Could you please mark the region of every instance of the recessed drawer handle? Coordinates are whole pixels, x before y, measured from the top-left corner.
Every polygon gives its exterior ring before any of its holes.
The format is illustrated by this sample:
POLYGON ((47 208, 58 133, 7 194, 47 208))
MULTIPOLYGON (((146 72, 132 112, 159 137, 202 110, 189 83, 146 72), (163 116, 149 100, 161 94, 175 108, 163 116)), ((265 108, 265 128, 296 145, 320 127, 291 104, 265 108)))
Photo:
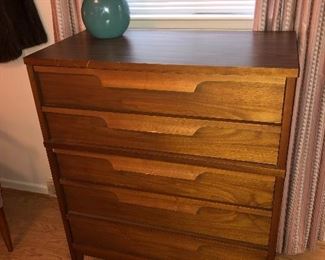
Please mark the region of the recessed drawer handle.
MULTIPOLYGON (((109 88, 128 89, 150 90, 193 93, 198 89, 201 83, 209 81, 216 81, 220 82, 225 81, 241 82, 246 81, 252 81, 252 77, 246 75, 226 74, 203 73, 161 72, 146 71, 108 70, 83 69, 73 68, 45 67, 39 66, 35 66, 34 69, 36 72, 47 73, 51 73, 77 75, 87 75, 96 77, 98 79, 100 86, 109 88)), ((270 77, 256 74, 258 75, 254 75, 254 82, 261 82, 266 83, 266 82, 278 84, 284 84, 284 77, 270 77)))
POLYGON ((185 213, 186 214, 196 215, 205 214, 232 214, 237 215, 240 213, 247 214, 251 214, 269 217, 271 217, 271 212, 267 210, 259 209, 254 209, 243 207, 203 201, 198 202, 193 200, 182 198, 175 197, 171 196, 166 196, 158 194, 149 194, 138 192, 131 193, 127 191, 111 189, 109 192, 114 198, 118 203, 121 203, 159 209, 172 211, 185 213))
POLYGON ((185 119, 165 118, 150 116, 129 115, 124 118, 120 115, 112 114, 100 115, 100 118, 106 122, 107 128, 117 130, 122 130, 138 132, 156 134, 167 134, 171 135, 192 136, 196 135, 201 130, 207 127, 208 125, 201 124, 200 122, 189 121, 185 119))
MULTIPOLYGON (((195 181, 206 175, 214 174, 212 169, 196 166, 190 166, 181 164, 177 164, 168 162, 164 162, 142 159, 138 158, 124 157, 114 155, 98 154, 91 153, 57 149, 54 149, 55 154, 59 154, 77 156, 88 158, 94 158, 100 160, 104 160, 107 164, 109 169, 118 172, 126 172, 132 174, 138 174, 155 176, 173 178, 178 179, 195 181)), ((217 170, 220 172, 223 170, 217 170)))
POLYGON ((196 74, 169 72, 170 73, 143 71, 135 71, 113 70, 97 70, 91 69, 61 68, 45 67, 37 66, 33 69, 38 72, 77 75, 89 75, 97 78, 100 86, 107 88, 128 89, 150 90, 194 93, 201 82, 208 81, 217 81, 221 78, 215 74, 196 74))
POLYGON ((145 164, 139 165, 138 164, 136 169, 134 165, 132 165, 132 168, 127 167, 127 162, 123 163, 125 162, 119 160, 106 158, 106 160, 111 167, 112 170, 119 172, 127 172, 133 174, 138 174, 154 176, 172 178, 186 180, 196 181, 198 180, 205 175, 209 175, 210 173, 209 172, 199 171, 200 170, 194 171, 186 171, 186 169, 183 170, 185 171, 178 171, 172 168, 168 169, 154 167, 157 165, 151 165, 145 164))
POLYGON ((111 198, 115 200, 118 203, 133 205, 146 207, 171 211, 179 212, 187 214, 198 215, 202 209, 202 206, 193 204, 193 205, 186 204, 182 201, 181 201, 176 197, 168 197, 169 200, 165 199, 164 200, 157 198, 160 196, 155 194, 151 197, 147 196, 141 196, 142 194, 138 192, 135 196, 126 193, 122 193, 114 191, 110 191, 111 198))
POLYGON ((187 136, 193 136, 200 133, 199 131, 214 125, 208 121, 166 117, 149 116, 143 115, 130 114, 116 113, 93 111, 58 108, 43 107, 43 112, 64 114, 68 115, 77 116, 84 116, 96 118, 103 120, 105 124, 108 129, 130 131, 147 133, 156 134, 163 134, 187 136))
MULTIPOLYGON (((151 72, 121 71, 111 71, 108 73, 105 71, 95 71, 94 75, 100 80, 102 87, 116 88, 145 90, 166 91, 181 92, 194 93, 199 85, 201 83, 208 80, 210 76, 204 75, 200 77, 188 74, 184 75, 185 74, 170 73, 168 74, 151 72)), ((214 77, 212 78, 215 80, 218 78, 214 77)))
POLYGON ((274 134, 274 136, 278 136, 280 132, 280 128, 275 126, 244 124, 218 121, 213 121, 194 119, 189 119, 168 117, 152 116, 133 114, 117 113, 94 111, 59 108, 47 107, 43 107, 42 110, 46 113, 54 113, 80 117, 87 117, 94 118, 94 123, 100 124, 100 127, 106 127, 107 129, 139 132, 153 134, 161 134, 181 136, 192 137, 201 135, 204 136, 208 136, 213 133, 214 137, 216 133, 215 129, 219 129, 218 134, 220 136, 220 140, 225 136, 230 136, 228 135, 236 136, 236 132, 243 133, 247 132, 250 137, 248 138, 255 138, 263 129, 274 134), (96 123, 96 119, 101 121, 97 122, 96 123))
MULTIPOLYGON (((242 175, 242 171, 236 172, 229 170, 225 170, 218 168, 217 169, 198 166, 159 161, 130 157, 119 156, 117 155, 93 153, 59 149, 52 149, 57 154, 61 154, 66 155, 84 157, 87 161, 87 158, 92 158, 106 161, 110 170, 121 172, 127 172, 131 174, 139 174, 171 178, 195 181, 204 180, 205 177, 214 176, 225 176, 225 178, 237 178, 237 176, 242 175)), ((250 178, 258 179, 264 182, 266 181, 270 183, 274 183, 274 176, 259 176, 252 174, 250 178)), ((272 169, 272 175, 283 176, 283 170, 272 169)), ((248 172, 244 172, 247 179, 248 172)))
POLYGON ((119 164, 115 161, 107 159, 107 161, 111 167, 112 170, 118 172, 126 172, 132 174, 139 174, 148 176, 165 177, 177 179, 193 181, 197 181, 207 175, 209 175, 212 173, 208 172, 191 172, 187 171, 183 172, 173 172, 173 169, 167 170, 161 170, 147 165, 143 165, 143 169, 138 169, 140 168, 134 169, 130 169, 121 164, 120 166, 119 164))
MULTIPOLYGON (((85 184, 63 179, 59 180, 62 185, 69 187, 83 188, 92 190, 92 194, 97 194, 99 190, 105 192, 105 196, 106 200, 117 203, 140 206, 184 213, 193 215, 206 214, 231 214, 234 212, 246 214, 250 214, 268 217, 271 217, 272 213, 270 210, 264 209, 251 208, 243 206, 239 206, 214 202, 190 199, 175 196, 139 191, 109 187, 101 187, 94 184, 85 184)), ((94 200, 97 195, 95 195, 94 200)))
POLYGON ((170 166, 167 168, 161 167, 160 169, 158 163, 151 163, 151 165, 145 162, 141 163, 141 159, 136 159, 132 160, 131 166, 127 165, 131 162, 129 160, 113 156, 106 156, 104 159, 108 164, 111 169, 116 172, 126 172, 132 174, 151 175, 149 176, 165 177, 178 179, 196 181, 205 175, 211 174, 210 173, 200 169, 196 170, 191 170, 181 169, 175 169, 170 166), (138 163, 135 161, 139 161, 138 163))

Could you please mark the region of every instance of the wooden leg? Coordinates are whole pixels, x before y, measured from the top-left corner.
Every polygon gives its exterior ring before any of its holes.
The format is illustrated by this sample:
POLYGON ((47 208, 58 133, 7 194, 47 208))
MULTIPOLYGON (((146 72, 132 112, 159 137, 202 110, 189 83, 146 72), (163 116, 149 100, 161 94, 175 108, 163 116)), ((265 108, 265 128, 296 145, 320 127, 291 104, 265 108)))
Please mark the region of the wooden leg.
POLYGON ((3 207, 1 208, 0 209, 0 231, 4 240, 6 245, 9 252, 13 251, 13 248, 11 239, 9 229, 5 215, 3 207))
POLYGON ((84 256, 81 252, 75 251, 74 250, 75 257, 76 259, 74 260, 84 260, 84 256))

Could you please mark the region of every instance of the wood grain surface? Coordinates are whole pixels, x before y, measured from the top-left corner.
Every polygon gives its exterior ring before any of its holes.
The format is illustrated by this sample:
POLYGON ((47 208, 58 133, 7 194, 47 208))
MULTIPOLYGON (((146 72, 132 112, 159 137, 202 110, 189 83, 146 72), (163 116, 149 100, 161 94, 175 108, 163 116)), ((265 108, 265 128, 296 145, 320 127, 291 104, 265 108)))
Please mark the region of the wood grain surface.
POLYGON ((275 165, 263 164, 239 161, 219 159, 217 158, 197 156, 188 155, 171 153, 165 153, 154 151, 149 151, 141 149, 130 149, 118 147, 112 147, 86 144, 82 143, 75 143, 69 142, 63 143, 59 143, 48 140, 50 141, 43 141, 46 148, 54 150, 70 150, 76 152, 81 152, 103 154, 114 154, 119 156, 139 158, 149 160, 158 160, 164 162, 168 162, 181 164, 185 164, 193 166, 198 166, 221 169, 233 171, 250 173, 268 176, 278 176, 282 177, 285 176, 285 170, 277 168, 275 165))
POLYGON ((81 33, 35 53, 25 58, 25 62, 29 64, 75 67, 86 67, 90 68, 107 67, 140 67, 153 69, 153 65, 164 66, 162 65, 189 67, 208 67, 215 71, 228 67, 233 68, 237 72, 252 72, 260 74, 279 74, 283 76, 297 76, 298 70, 298 62, 296 36, 294 32, 227 32, 152 30, 128 30, 124 37, 108 40, 99 40, 92 37, 86 32, 81 33))
POLYGON ((268 242, 271 218, 271 212, 266 210, 261 210, 196 200, 177 197, 130 190, 110 187, 106 187, 63 181, 65 194, 68 207, 68 212, 73 212, 112 219, 156 227, 188 233, 206 235, 213 237, 229 239, 266 246, 268 242))
POLYGON ((271 176, 266 176, 244 172, 239 172, 214 168, 202 167, 158 161, 104 154, 99 154, 71 151, 55 149, 55 151, 60 170, 60 175, 62 179, 74 180, 95 183, 106 184, 166 194, 217 201, 237 205, 243 205, 270 209, 272 206, 275 177, 271 176))
MULTIPOLYGON (((3 189, 4 203, 13 240, 14 247, 14 251, 9 254, 4 243, 0 238, 0 260, 20 260, 24 259, 37 260, 70 260, 68 247, 56 198, 46 196, 22 191, 3 189)), ((138 260, 143 259, 128 255, 127 257, 124 246, 122 253, 106 250, 96 250, 92 247, 83 246, 81 249, 89 254, 97 255, 98 257, 112 259, 138 260)), ((249 250, 239 247, 235 252, 233 244, 231 250, 227 251, 227 246, 223 243, 214 242, 212 247, 221 254, 221 259, 226 259, 230 252, 234 254, 238 253, 237 257, 240 257, 245 251, 249 253, 250 259, 254 259, 253 256, 257 257, 266 255, 266 253, 258 252, 258 250, 249 250)), ((325 258, 325 246, 324 242, 320 242, 316 250, 312 252, 309 251, 304 254, 293 256, 278 256, 276 260, 321 260, 325 258)), ((204 240, 197 241, 191 247, 191 238, 180 236, 177 239, 167 240, 165 236, 160 236, 157 234, 161 241, 179 241, 179 247, 183 246, 185 252, 198 247, 194 245, 204 244, 204 240)), ((90 257, 85 257, 85 260, 93 260, 96 258, 90 257)), ((85 225, 85 227, 92 228, 92 225, 85 225)), ((154 242, 148 238, 147 242, 154 242)), ((193 255, 193 252, 187 253, 193 255)))
POLYGON ((291 123, 294 103, 296 84, 296 79, 294 78, 288 78, 286 84, 285 91, 283 112, 282 121, 281 135, 279 148, 278 167, 282 169, 286 169, 287 157, 291 131, 291 123))
MULTIPOLYGON (((68 224, 67 220, 64 218, 65 214, 65 203, 62 191, 58 182, 57 165, 54 159, 54 154, 50 152, 52 149, 46 149, 46 151, 50 168, 52 177, 59 203, 62 220, 66 235, 66 238, 68 242, 70 253, 72 260, 77 260, 76 255, 72 247, 71 240, 71 233, 68 224)), ((38 88, 38 84, 37 79, 33 76, 35 76, 33 67, 28 65, 27 68, 28 74, 30 81, 35 104, 42 132, 43 137, 44 141, 49 139, 49 130, 46 121, 44 113, 42 113, 41 108, 41 102, 42 104, 40 89, 38 88)))
POLYGON ((276 255, 277 246, 278 238, 278 233, 280 218, 281 213, 282 201, 284 185, 284 178, 280 177, 277 177, 275 182, 274 193, 273 205, 272 214, 271 227, 270 231, 269 244, 268 259, 274 259, 276 255))
POLYGON ((84 32, 26 57, 34 96, 61 210, 63 221, 73 260, 82 260, 85 254, 104 257, 137 259, 143 257, 186 256, 191 260, 191 253, 198 259, 209 259, 213 257, 240 259, 240 254, 252 259, 259 258, 273 259, 281 201, 280 177, 284 177, 295 78, 299 75, 296 38, 294 32, 240 32, 129 30, 122 38, 98 41, 84 32), (179 246, 170 239, 177 235, 182 242, 179 246), (161 246, 163 239, 170 242, 161 246), (62 149, 71 150, 65 154, 62 149), (159 244, 153 242, 157 237, 159 244))
POLYGON ((188 236, 129 225, 92 219, 75 215, 70 215, 70 220, 72 229, 72 233, 76 236, 75 244, 81 246, 85 246, 89 248, 95 248, 104 249, 101 256, 105 256, 105 249, 110 249, 149 259, 177 259, 182 260, 193 259, 230 259, 237 260, 247 257, 246 259, 254 259, 258 260, 265 258, 266 252, 267 251, 244 247, 236 245, 223 243, 213 240, 199 239, 188 236))
POLYGON ((277 162, 280 133, 280 126, 275 126, 216 121, 201 120, 128 114, 54 108, 43 108, 50 131, 51 139, 55 142, 63 143, 71 141, 76 143, 80 142, 97 145, 134 148, 156 151, 214 157, 235 160, 256 162, 276 165, 277 162))
POLYGON ((5 209, 11 233, 13 243, 14 251, 9 254, 2 240, 0 238, 0 260, 20 260, 24 259, 39 260, 58 260, 62 259, 66 260, 70 259, 69 251, 58 205, 57 199, 49 196, 14 190, 3 189, 4 209, 5 209))
MULTIPOLYGON (((2 238, 6 245, 8 251, 13 251, 13 249, 11 237, 9 227, 7 222, 7 218, 5 212, 3 208, 3 206, 1 206, 0 209, 0 234, 2 238)), ((1 193, 0 195, 1 197, 1 193)))
POLYGON ((43 72, 37 74, 44 104, 48 106, 57 106, 99 110, 133 112, 162 115, 162 114, 188 117, 226 119, 261 122, 281 123, 285 78, 276 80, 272 77, 259 80, 257 76, 252 77, 231 75, 225 76, 214 74, 202 74, 149 72, 156 75, 150 77, 146 71, 137 72, 106 70, 72 69, 40 67, 43 72))

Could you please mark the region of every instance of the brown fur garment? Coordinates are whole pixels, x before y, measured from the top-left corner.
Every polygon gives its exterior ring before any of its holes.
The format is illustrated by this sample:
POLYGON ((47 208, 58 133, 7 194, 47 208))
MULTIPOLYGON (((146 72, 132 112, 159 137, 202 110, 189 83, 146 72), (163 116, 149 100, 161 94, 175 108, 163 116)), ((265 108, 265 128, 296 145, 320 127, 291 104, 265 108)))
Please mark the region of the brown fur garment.
POLYGON ((34 3, 33 0, 0 0, 0 62, 6 62, 18 58, 22 53, 22 49, 28 48, 45 42, 47 41, 47 36, 34 3))

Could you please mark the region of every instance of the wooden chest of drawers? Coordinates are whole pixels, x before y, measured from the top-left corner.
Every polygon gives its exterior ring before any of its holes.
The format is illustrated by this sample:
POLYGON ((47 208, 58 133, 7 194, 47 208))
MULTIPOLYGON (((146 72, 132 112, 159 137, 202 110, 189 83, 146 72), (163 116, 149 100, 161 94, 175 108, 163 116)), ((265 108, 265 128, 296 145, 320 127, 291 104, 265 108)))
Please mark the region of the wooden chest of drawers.
POLYGON ((110 40, 96 40, 84 32, 25 58, 55 185, 72 258, 81 260, 85 254, 111 259, 274 259, 285 171, 296 76, 298 72, 297 50, 295 33, 210 32, 188 31, 130 31, 124 37, 110 40))

